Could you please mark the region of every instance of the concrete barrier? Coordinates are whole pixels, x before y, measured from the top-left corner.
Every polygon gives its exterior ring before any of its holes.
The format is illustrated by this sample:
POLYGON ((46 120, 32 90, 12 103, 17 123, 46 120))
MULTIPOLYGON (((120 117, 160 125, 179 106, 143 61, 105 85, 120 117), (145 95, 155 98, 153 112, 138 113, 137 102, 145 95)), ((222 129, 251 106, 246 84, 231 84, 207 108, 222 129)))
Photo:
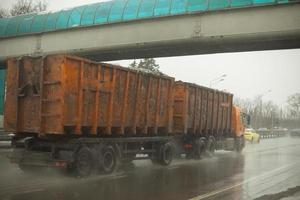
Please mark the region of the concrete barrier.
POLYGON ((267 138, 271 138, 280 137, 287 136, 288 134, 288 130, 280 129, 275 129, 273 130, 269 130, 257 131, 257 132, 260 136, 262 139, 267 138))

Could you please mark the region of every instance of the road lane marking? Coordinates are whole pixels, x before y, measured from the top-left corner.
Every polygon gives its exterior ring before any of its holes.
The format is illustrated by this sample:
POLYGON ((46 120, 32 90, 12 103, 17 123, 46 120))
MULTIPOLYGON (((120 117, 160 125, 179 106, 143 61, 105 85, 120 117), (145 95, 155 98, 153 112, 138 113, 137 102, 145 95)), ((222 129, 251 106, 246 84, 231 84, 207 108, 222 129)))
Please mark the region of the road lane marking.
MULTIPOLYGON (((280 182, 276 182, 276 184, 281 184, 294 177, 295 177, 296 174, 299 174, 299 172, 295 172, 297 173, 293 173, 293 174, 289 176, 284 178, 285 179, 278 181, 280 182)), ((274 185, 272 185, 260 191, 259 193, 263 193, 268 190, 274 187, 274 185)))
POLYGON ((260 178, 268 176, 273 174, 277 172, 278 171, 286 169, 299 163, 297 162, 290 164, 277 168, 273 170, 257 176, 247 179, 237 184, 234 184, 228 187, 223 188, 218 190, 211 191, 211 192, 194 197, 189 200, 199 200, 214 196, 218 194, 222 193, 237 187, 241 186, 246 183, 256 180, 260 179, 260 178))

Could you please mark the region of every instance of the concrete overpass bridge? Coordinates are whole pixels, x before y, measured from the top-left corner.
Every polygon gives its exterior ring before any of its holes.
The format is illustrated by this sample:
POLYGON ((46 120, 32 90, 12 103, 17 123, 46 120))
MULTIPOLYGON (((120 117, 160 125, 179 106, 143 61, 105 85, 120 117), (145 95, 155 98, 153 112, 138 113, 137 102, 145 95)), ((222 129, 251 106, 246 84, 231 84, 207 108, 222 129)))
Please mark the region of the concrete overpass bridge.
MULTIPOLYGON (((300 48, 300 0, 115 0, 72 8, 55 12, 35 13, 14 17, 0 19, 0 66, 5 69, 5 60, 10 57, 16 57, 28 55, 41 55, 61 53, 76 54, 100 61, 148 57, 176 56, 198 54, 279 49, 300 48)), ((0 70, 0 116, 2 112, 5 87, 5 70, 0 70)))
POLYGON ((300 0, 288 0, 115 0, 72 8, 55 12, 41 13, 35 13, 9 18, 0 19, 0 65, 9 57, 29 55, 34 55, 64 53, 80 55, 100 61, 148 57, 178 56, 184 55, 263 50, 300 48, 300 0))

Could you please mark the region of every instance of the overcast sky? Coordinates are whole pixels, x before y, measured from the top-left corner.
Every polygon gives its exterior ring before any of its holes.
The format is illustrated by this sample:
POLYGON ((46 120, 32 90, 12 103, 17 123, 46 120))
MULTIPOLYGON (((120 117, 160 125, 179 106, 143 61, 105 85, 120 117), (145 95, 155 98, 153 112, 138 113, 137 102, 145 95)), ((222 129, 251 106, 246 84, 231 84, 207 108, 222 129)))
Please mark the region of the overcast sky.
MULTIPOLYGON (((288 96, 294 93, 300 92, 300 49, 296 50, 261 51, 257 52, 231 53, 178 57, 158 58, 157 60, 161 67, 162 72, 171 76, 173 76, 180 80, 196 83, 202 85, 209 86, 211 80, 224 74, 226 74, 225 80, 213 86, 218 89, 230 91, 236 96, 244 98, 253 98, 264 93, 263 101, 271 100, 280 105, 284 104, 288 96), (268 89, 272 92, 267 93, 268 89)), ((116 63, 128 65, 129 61, 116 61, 116 63)))
MULTIPOLYGON (((176 79, 208 86, 211 80, 226 73, 225 80, 213 86, 218 89, 230 91, 236 96, 243 98, 252 98, 265 93, 269 90, 273 91, 263 96, 263 101, 272 100, 280 106, 283 106, 288 96, 294 93, 300 93, 300 49, 293 50, 261 51, 254 52, 234 53, 229 53, 205 55, 193 56, 158 58, 157 61, 160 64, 162 72, 176 78, 176 79)), ((49 0, 49 10, 57 10, 95 2, 99 2, 99 0, 49 0)), ((15 0, 0 0, 0 7, 8 9, 15 0)), ((131 61, 117 61, 113 62, 127 67, 131 61)))

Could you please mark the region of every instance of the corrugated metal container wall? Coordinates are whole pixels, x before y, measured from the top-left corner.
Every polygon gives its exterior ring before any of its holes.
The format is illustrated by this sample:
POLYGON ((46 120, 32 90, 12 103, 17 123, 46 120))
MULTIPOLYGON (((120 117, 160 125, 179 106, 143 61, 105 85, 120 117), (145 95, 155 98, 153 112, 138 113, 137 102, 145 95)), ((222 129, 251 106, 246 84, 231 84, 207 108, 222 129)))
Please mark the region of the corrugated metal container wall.
POLYGON ((0 115, 3 115, 4 102, 5 90, 5 81, 6 73, 6 69, 1 69, 0 67, 0 115))
POLYGON ((176 81, 174 89, 174 115, 173 119, 174 125, 174 133, 178 134, 182 133, 187 134, 225 134, 231 132, 231 128, 230 124, 231 122, 232 98, 231 94, 207 88, 203 87, 193 84, 176 81))
POLYGON ((173 88, 174 80, 173 78, 143 74, 129 69, 107 64, 97 63, 75 57, 65 56, 49 56, 45 58, 32 58, 26 57, 19 60, 11 58, 8 62, 7 85, 8 90, 6 99, 5 112, 5 127, 7 131, 11 131, 19 133, 38 133, 39 135, 50 134, 81 134, 106 135, 163 134, 167 134, 171 133, 172 117, 173 88))

